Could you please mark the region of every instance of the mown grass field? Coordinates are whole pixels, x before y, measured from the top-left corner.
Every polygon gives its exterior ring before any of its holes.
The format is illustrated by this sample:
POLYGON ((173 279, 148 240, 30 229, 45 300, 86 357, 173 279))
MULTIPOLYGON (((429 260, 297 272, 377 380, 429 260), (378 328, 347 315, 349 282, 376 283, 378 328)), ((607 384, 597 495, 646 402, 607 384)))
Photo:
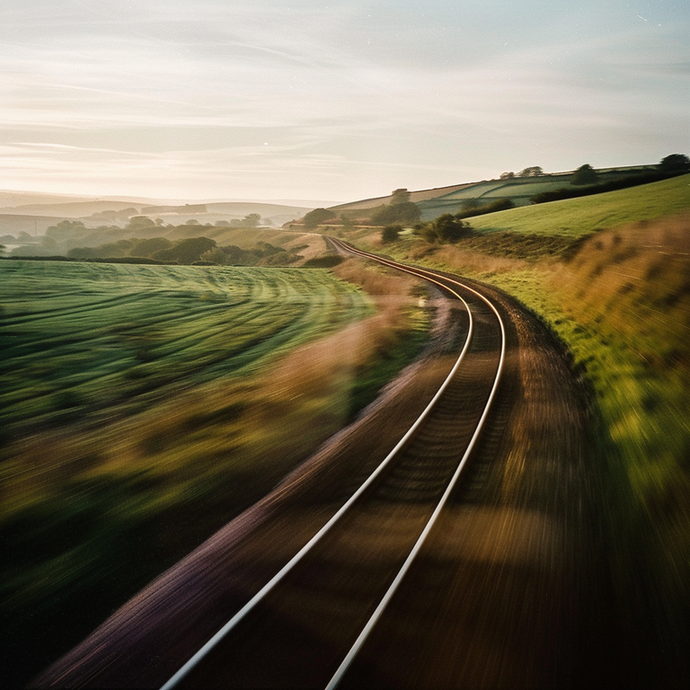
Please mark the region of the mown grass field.
POLYGON ((4 384, 0 397, 0 421, 5 435, 10 437, 25 430, 44 428, 78 417, 84 421, 116 406, 123 412, 145 408, 172 390, 238 373, 248 373, 264 365, 263 360, 366 315, 371 306, 362 294, 346 288, 322 272, 249 269, 213 270, 202 267, 164 267, 20 262, 2 261, 3 353, 0 371, 4 384))
POLYGON ((429 317, 404 296, 412 286, 364 268, 350 273, 348 283, 323 270, 37 262, 0 260, 0 374, 3 384, 0 394, 0 538, 5 553, 2 562, 3 676, 21 684, 88 633, 130 595, 265 493, 330 435, 342 427, 385 381, 370 380, 378 362, 393 361, 400 368, 422 348, 429 317), (371 297, 351 281, 384 283, 384 292, 399 296, 393 308, 377 308, 378 294, 371 297))

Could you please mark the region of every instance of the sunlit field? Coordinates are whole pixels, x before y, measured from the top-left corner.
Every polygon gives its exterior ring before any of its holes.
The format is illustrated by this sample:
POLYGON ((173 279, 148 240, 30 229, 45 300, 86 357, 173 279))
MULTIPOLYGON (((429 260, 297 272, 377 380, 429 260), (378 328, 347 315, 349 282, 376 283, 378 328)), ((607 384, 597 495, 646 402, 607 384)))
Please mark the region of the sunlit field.
POLYGON ((623 225, 634 221, 649 220, 690 208, 690 174, 638 187, 603 193, 590 197, 564 200, 512 209, 471 219, 471 225, 477 230, 487 232, 506 231, 535 234, 561 234, 572 237, 577 237, 607 228, 623 225))
MULTIPOLYGON (((672 683, 684 674, 690 616, 690 568, 687 554, 690 548, 690 475, 687 462, 690 445, 690 399, 688 381, 690 317, 690 215, 677 212, 690 206, 689 175, 632 189, 500 212, 469 220, 478 232, 454 245, 434 246, 409 233, 384 251, 428 266, 438 266, 502 287, 541 317, 571 354, 573 374, 589 392, 591 450, 602 500, 598 521, 610 565, 621 622, 621 656, 616 661, 624 678, 672 683)), ((376 248, 377 239, 370 235, 369 247, 376 248)))
POLYGON ((323 270, 185 266, 154 266, 22 261, 1 261, 0 268, 2 335, 0 414, 1 441, 0 532, 4 548, 2 590, 5 649, 21 649, 10 663, 24 680, 74 644, 136 590, 261 496, 375 396, 377 390, 423 346, 429 319, 414 299, 404 297, 413 284, 353 265, 342 267, 351 281, 369 283, 373 296, 323 270))

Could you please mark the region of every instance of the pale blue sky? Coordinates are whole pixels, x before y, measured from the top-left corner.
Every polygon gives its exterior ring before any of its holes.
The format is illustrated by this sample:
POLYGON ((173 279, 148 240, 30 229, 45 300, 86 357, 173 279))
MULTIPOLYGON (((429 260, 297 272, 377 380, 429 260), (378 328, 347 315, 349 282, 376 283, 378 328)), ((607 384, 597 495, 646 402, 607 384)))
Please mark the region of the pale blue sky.
POLYGON ((386 193, 397 187, 417 189, 499 176, 501 172, 538 164, 548 171, 571 169, 586 162, 598 166, 657 162, 670 152, 690 153, 690 3, 666 0, 530 1, 400 0, 321 2, 314 0, 131 0, 4 0, 0 6, 0 189, 191 199, 306 199, 347 200, 386 193))

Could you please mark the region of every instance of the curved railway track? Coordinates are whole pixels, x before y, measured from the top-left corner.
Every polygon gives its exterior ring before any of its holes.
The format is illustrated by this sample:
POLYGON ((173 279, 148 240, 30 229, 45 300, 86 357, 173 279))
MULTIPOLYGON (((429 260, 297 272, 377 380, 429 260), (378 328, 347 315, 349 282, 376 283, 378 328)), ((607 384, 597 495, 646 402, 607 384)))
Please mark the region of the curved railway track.
POLYGON ((497 392, 505 360, 506 332, 499 312, 489 300, 470 286, 440 273, 403 265, 359 250, 333 239, 340 250, 350 252, 431 282, 464 304, 466 339, 453 368, 429 404, 388 456, 330 519, 229 621, 162 686, 165 690, 180 687, 337 687, 368 639, 424 545, 454 489, 479 438, 497 392))

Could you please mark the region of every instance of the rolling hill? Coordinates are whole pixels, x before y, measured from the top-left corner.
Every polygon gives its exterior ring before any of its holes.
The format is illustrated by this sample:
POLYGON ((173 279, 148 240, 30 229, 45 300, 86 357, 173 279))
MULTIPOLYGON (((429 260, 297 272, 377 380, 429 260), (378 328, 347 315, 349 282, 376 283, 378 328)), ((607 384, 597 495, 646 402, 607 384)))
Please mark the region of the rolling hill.
MULTIPOLYGON (((423 190, 411 191, 409 200, 417 204, 421 211, 422 220, 430 220, 444 213, 457 213, 468 200, 474 200, 480 206, 502 199, 510 199, 517 207, 529 205, 531 197, 544 192, 554 191, 566 187, 570 187, 574 170, 527 177, 516 176, 511 178, 488 180, 423 190)), ((598 182, 602 183, 655 170, 657 166, 649 165, 596 169, 598 182)), ((367 211, 390 203, 392 194, 333 206, 328 209, 338 214, 344 212, 367 211)))

